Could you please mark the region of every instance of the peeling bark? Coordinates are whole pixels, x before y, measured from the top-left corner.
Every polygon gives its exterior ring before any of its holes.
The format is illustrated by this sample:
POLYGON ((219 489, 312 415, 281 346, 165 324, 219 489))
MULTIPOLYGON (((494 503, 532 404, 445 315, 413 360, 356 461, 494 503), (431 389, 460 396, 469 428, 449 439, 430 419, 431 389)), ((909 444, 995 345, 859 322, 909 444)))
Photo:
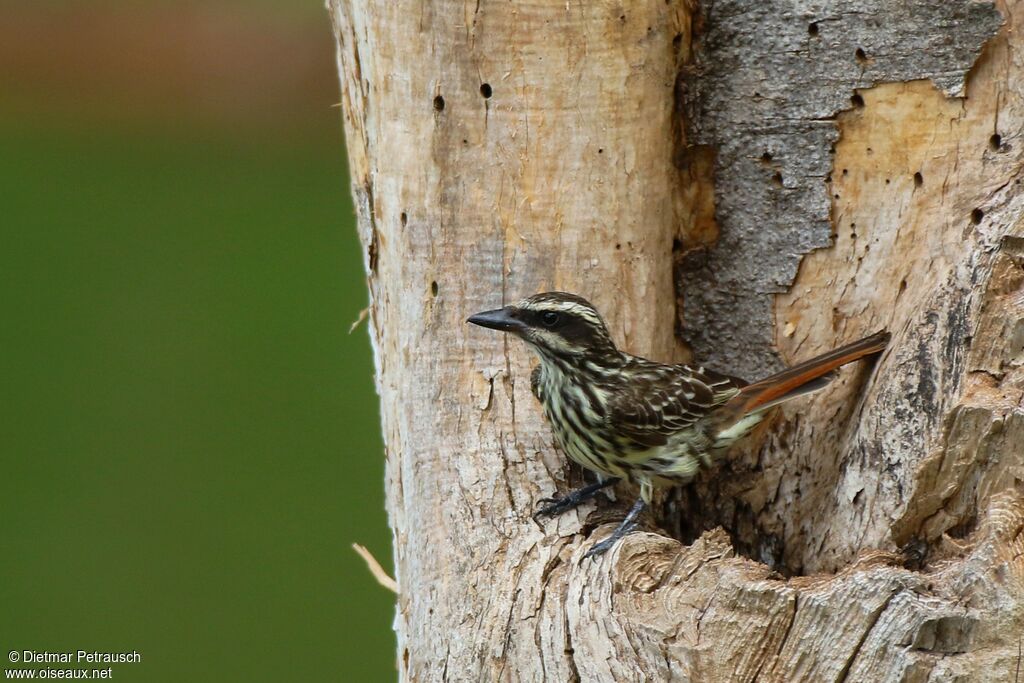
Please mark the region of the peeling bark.
POLYGON ((696 74, 687 90, 692 140, 717 149, 716 199, 719 236, 713 247, 690 251, 683 265, 684 335, 700 358, 750 377, 763 376, 779 366, 773 347, 773 295, 790 290, 803 254, 831 245, 830 184, 834 146, 841 132, 835 117, 843 111, 863 106, 861 90, 883 83, 930 79, 949 97, 962 93, 965 75, 1002 21, 998 11, 989 3, 870 0, 841 0, 821 4, 794 0, 752 3, 747 0, 709 0, 704 3, 706 32, 700 36, 696 74))
POLYGON ((387 452, 387 506, 394 534, 401 680, 765 681, 1012 681, 1024 625, 1024 226, 1020 172, 1024 151, 1024 62, 1019 57, 1018 3, 770 0, 709 0, 699 11, 685 0, 636 3, 388 3, 330 0, 338 40, 345 132, 371 299, 370 319, 387 452), (895 338, 875 369, 847 369, 829 389, 784 411, 751 439, 726 467, 671 495, 658 518, 597 562, 581 555, 621 512, 594 504, 539 527, 529 519, 537 499, 578 483, 552 442, 529 388, 530 357, 516 343, 465 328, 465 315, 555 287, 580 292, 607 314, 616 341, 632 352, 665 361, 689 358, 751 378, 886 326, 895 338))

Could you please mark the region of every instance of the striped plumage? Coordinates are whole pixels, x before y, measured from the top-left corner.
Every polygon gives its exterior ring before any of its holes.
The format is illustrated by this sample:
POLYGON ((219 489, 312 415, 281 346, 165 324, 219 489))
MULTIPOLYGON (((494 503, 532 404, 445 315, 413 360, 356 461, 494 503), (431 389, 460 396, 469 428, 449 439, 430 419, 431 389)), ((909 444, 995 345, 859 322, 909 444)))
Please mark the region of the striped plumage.
POLYGON ((470 317, 468 322, 516 334, 527 342, 541 359, 531 378, 531 388, 541 403, 561 449, 575 462, 597 473, 601 482, 552 502, 540 514, 557 514, 582 502, 606 485, 625 479, 640 486, 641 498, 613 536, 592 548, 591 554, 601 553, 628 531, 657 486, 683 484, 693 479, 701 468, 711 467, 727 448, 750 431, 773 405, 824 387, 839 366, 884 349, 889 334, 879 333, 751 385, 740 379, 699 367, 661 364, 618 351, 601 316, 584 298, 563 292, 537 294, 514 305, 470 317))

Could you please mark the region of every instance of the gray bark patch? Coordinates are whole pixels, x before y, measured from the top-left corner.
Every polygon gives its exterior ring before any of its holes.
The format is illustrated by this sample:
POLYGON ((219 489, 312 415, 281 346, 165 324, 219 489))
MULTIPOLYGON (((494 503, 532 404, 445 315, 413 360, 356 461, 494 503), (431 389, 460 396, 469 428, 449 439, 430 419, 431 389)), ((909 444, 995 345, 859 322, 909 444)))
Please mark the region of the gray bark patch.
POLYGON ((793 283, 803 254, 831 245, 829 180, 833 149, 839 134, 833 117, 840 111, 864 104, 855 90, 884 82, 930 79, 950 97, 962 94, 965 77, 987 40, 994 35, 1003 20, 992 4, 960 0, 840 0, 814 3, 797 0, 709 0, 704 3, 703 32, 698 38, 697 65, 685 90, 689 141, 717 149, 715 188, 719 239, 712 248, 692 250, 681 261, 679 277, 683 292, 683 337, 701 361, 754 380, 781 366, 773 347, 773 294, 784 292, 793 283))

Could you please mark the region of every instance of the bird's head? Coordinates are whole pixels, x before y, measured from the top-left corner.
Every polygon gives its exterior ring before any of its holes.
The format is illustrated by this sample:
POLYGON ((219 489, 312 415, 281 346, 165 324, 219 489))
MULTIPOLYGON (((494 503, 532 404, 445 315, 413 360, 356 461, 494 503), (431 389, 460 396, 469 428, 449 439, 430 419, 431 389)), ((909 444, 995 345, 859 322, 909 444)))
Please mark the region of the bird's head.
POLYGON ((469 323, 514 334, 530 344, 542 358, 567 359, 618 353, 604 321, 592 305, 582 297, 564 292, 547 292, 534 295, 512 305, 499 309, 478 313, 468 318, 469 323))

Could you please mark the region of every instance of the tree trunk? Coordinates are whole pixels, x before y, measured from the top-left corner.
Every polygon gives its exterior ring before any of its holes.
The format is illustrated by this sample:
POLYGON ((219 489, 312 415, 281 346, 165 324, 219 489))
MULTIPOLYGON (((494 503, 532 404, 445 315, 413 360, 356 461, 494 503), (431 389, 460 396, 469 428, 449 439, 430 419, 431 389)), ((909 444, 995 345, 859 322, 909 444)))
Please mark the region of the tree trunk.
POLYGON ((1024 238, 1021 169, 1024 152, 1023 2, 860 0, 742 0, 610 2, 389 2, 330 0, 338 40, 345 130, 371 298, 370 317, 386 445, 387 505, 394 534, 400 678, 411 681, 1018 681, 1024 631, 1024 238), (539 526, 530 519, 538 499, 580 483, 553 442, 529 389, 531 358, 522 344, 463 325, 466 316, 549 288, 578 292, 598 305, 623 349, 662 361, 690 360, 752 378, 884 327, 894 340, 875 367, 847 368, 828 390, 796 402, 748 440, 725 466, 665 498, 645 532, 633 534, 596 562, 581 557, 621 514, 613 505, 590 505, 539 526))

